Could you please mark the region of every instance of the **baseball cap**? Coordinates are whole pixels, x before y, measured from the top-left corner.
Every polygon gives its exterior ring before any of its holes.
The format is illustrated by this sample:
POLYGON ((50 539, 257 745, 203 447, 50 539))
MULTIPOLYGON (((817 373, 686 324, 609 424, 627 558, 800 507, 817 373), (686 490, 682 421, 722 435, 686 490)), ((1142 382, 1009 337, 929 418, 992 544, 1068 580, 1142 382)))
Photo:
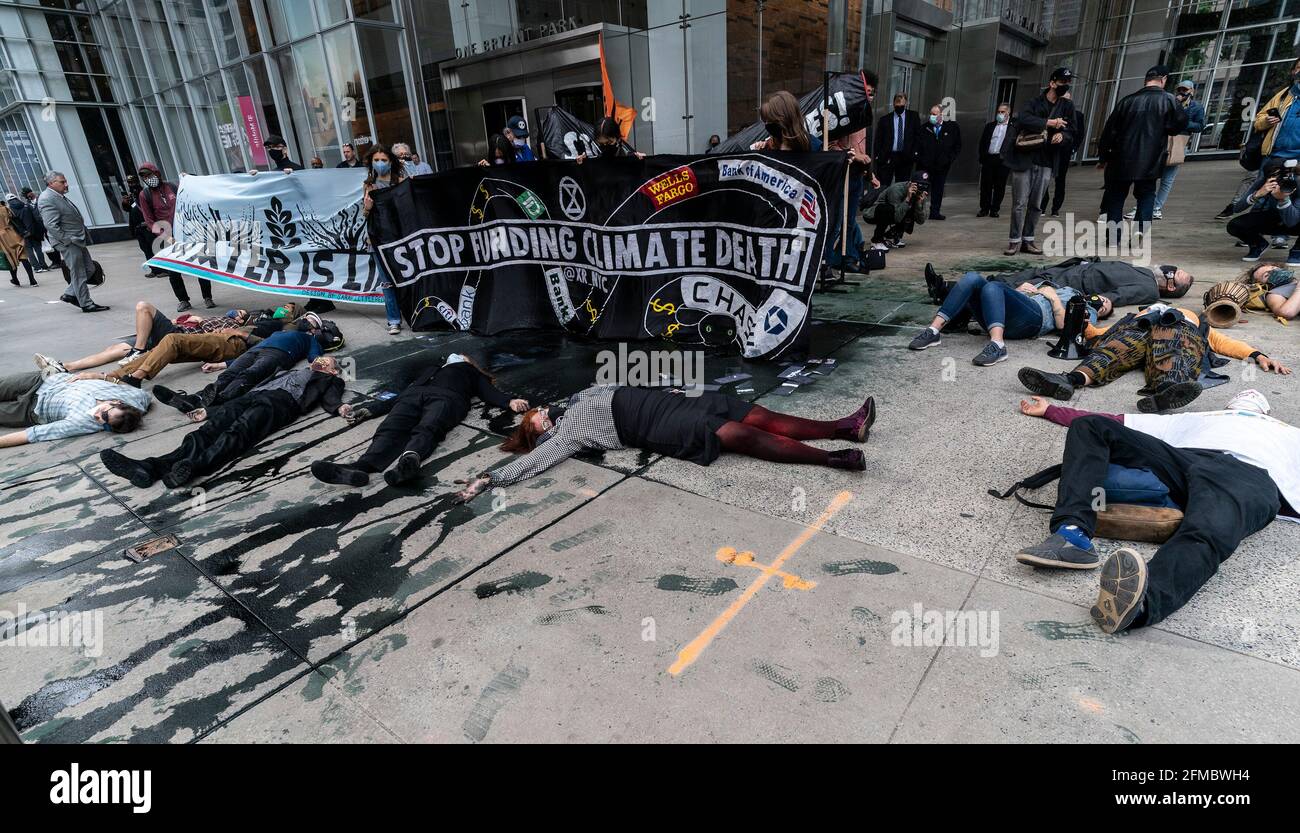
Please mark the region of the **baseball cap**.
POLYGON ((527 138, 529 134, 527 127, 527 123, 523 116, 516 115, 511 117, 507 122, 507 126, 512 132, 516 136, 520 138, 527 138))
POLYGON ((1176 89, 1185 88, 1189 90, 1194 90, 1195 86, 1193 81, 1189 79, 1185 79, 1177 83, 1176 89))
POLYGON ((1148 79, 1153 79, 1159 77, 1166 77, 1172 73, 1167 65, 1159 64, 1149 68, 1144 76, 1148 79))
POLYGON ((1049 80, 1062 81, 1071 81, 1073 77, 1073 71, 1067 67, 1059 67, 1052 72, 1049 80))

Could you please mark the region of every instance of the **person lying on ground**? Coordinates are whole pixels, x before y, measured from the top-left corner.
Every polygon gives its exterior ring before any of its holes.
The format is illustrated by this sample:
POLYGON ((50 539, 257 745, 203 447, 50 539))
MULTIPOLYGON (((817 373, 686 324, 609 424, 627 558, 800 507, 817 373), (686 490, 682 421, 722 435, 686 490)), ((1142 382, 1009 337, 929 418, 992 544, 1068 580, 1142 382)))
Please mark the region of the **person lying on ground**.
POLYGON ((1268 415, 1268 400, 1253 389, 1235 396, 1225 411, 1169 415, 1125 414, 1119 422, 1111 415, 1095 414, 1071 417, 1065 445, 1057 498, 1046 541, 1019 551, 1016 560, 1033 567, 1083 569, 1101 567, 1100 590, 1090 616, 1107 634, 1158 623, 1186 604, 1244 539, 1279 517, 1300 522, 1295 507, 1300 501, 1300 430, 1268 415), (1150 471, 1169 489, 1170 498, 1185 514, 1176 532, 1156 552, 1149 564, 1134 550, 1121 547, 1102 564, 1092 538, 1095 532, 1097 497, 1112 464, 1150 471))
MULTIPOLYGON (((33 355, 38 368, 52 372, 64 372, 77 373, 116 362, 120 365, 128 365, 156 347, 167 336, 173 334, 204 334, 226 332, 250 326, 265 317, 274 317, 270 312, 242 310, 231 310, 222 316, 204 317, 188 313, 170 319, 149 302, 139 301, 135 309, 135 337, 112 345, 97 353, 76 360, 62 361, 40 353, 33 355)), ((286 315, 288 321, 294 320, 291 309, 286 315)), ((194 361, 202 359, 174 359, 170 361, 194 361)), ((148 376, 136 374, 137 378, 152 378, 156 373, 148 376)), ((289 308, 296 306, 288 303, 289 308)))
POLYGON ((1073 258, 1053 266, 1026 269, 1015 273, 995 275, 991 278, 1016 287, 1026 282, 1050 281, 1054 286, 1072 288, 1087 296, 1096 294, 1109 297, 1115 307, 1152 305, 1163 299, 1181 298, 1188 292, 1194 280, 1190 273, 1174 265, 1147 267, 1136 266, 1119 261, 1089 261, 1073 258))
POLYGON ((319 318, 310 313, 295 328, 275 331, 261 341, 251 346, 231 362, 223 360, 205 364, 202 369, 207 373, 219 373, 218 378, 196 394, 188 394, 157 385, 153 389, 154 396, 161 402, 187 414, 202 408, 229 402, 241 396, 277 373, 289 369, 303 359, 312 362, 322 355, 329 344, 328 338, 319 325, 319 318))
POLYGON ((1266 286, 1265 303, 1272 315, 1285 320, 1291 320, 1300 315, 1300 293, 1295 292, 1297 285, 1295 270, 1270 263, 1264 263, 1249 267, 1238 280, 1244 283, 1266 286))
POLYGON ((124 434, 138 429, 151 401, 150 394, 128 386, 95 380, 78 380, 68 373, 47 374, 37 371, 0 377, 0 426, 22 428, 26 430, 0 435, 0 448, 60 439, 103 431, 124 434))
POLYGON ((865 470, 865 457, 858 448, 828 451, 800 442, 815 439, 866 442, 876 415, 874 400, 870 396, 854 414, 835 421, 817 421, 773 412, 730 395, 706 391, 695 397, 665 390, 616 386, 593 386, 575 394, 564 407, 537 407, 526 412, 520 425, 500 449, 525 456, 520 459, 472 479, 458 497, 467 502, 489 485, 500 488, 534 476, 586 449, 608 450, 639 448, 708 466, 724 451, 781 463, 797 463, 860 471, 865 470))
MULTIPOLYGON (((941 344, 941 331, 957 316, 965 313, 974 318, 989 336, 989 342, 971 362, 977 366, 988 366, 1007 360, 1008 354, 1004 339, 1032 339, 1065 327, 1065 304, 1079 292, 1069 288, 1055 288, 1048 282, 1026 282, 1014 288, 1002 282, 990 280, 975 272, 968 272, 953 285, 931 324, 912 339, 908 348, 917 352, 941 344)), ((1090 320, 1095 324, 1099 314, 1103 317, 1110 314, 1109 301, 1103 297, 1101 311, 1088 307, 1090 320)))
POLYGON ((360 421, 352 406, 341 402, 345 387, 335 357, 321 356, 302 368, 281 371, 241 396, 210 408, 202 408, 191 414, 191 419, 205 423, 200 428, 185 435, 178 447, 160 456, 135 459, 115 450, 106 450, 99 456, 108 471, 139 488, 147 488, 160 479, 168 488, 181 488, 193 480, 210 474, 239 459, 277 431, 288 426, 317 407, 327 414, 340 416, 352 423, 360 421))
POLYGON ((384 472, 384 480, 394 487, 416 479, 422 462, 430 456, 448 432, 468 416, 472 399, 476 396, 489 405, 519 414, 529 409, 527 401, 520 398, 510 398, 495 387, 495 380, 467 357, 453 352, 444 364, 428 368, 393 399, 363 407, 369 417, 384 416, 367 449, 355 463, 347 465, 322 460, 313 463, 311 469, 316 478, 327 483, 359 487, 368 484, 370 475, 384 472))
POLYGON ((1252 347, 1202 323, 1192 310, 1156 305, 1138 314, 1129 314, 1108 329, 1091 326, 1084 329, 1091 351, 1074 370, 1063 374, 1027 367, 1018 372, 1019 381, 1032 393, 1061 400, 1069 400, 1077 388, 1108 384, 1132 369, 1143 367, 1146 385, 1139 391, 1138 409, 1146 414, 1183 407, 1195 400, 1209 383, 1222 383, 1224 377, 1212 373, 1212 353, 1240 360, 1253 360, 1262 370, 1290 376, 1289 368, 1252 347))

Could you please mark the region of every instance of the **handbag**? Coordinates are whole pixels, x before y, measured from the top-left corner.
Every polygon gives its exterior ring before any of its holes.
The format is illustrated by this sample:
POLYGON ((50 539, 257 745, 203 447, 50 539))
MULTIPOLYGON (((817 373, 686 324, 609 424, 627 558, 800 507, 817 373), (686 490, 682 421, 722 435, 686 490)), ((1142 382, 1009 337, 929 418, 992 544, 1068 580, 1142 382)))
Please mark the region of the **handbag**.
POLYGON ((864 266, 867 272, 872 272, 886 269, 886 253, 884 250, 868 248, 865 253, 866 254, 864 266))
POLYGON ((1181 134, 1170 137, 1168 142, 1166 166, 1176 166, 1184 163, 1186 156, 1186 150, 1190 139, 1190 135, 1181 134))
MULTIPOLYGON (((1035 150, 1049 143, 1048 129, 1045 127, 1042 131, 1031 133, 1018 132, 1015 141, 1015 147, 1019 150, 1035 150)), ((1060 100, 1058 100, 1049 114, 1048 120, 1055 118, 1056 108, 1060 106, 1060 100)))

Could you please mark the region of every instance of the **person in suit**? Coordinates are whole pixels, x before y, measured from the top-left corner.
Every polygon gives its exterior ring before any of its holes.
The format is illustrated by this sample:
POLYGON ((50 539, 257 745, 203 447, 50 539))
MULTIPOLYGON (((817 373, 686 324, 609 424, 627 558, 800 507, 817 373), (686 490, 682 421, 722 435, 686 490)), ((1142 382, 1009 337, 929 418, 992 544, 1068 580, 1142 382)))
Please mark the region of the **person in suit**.
POLYGON ((873 153, 877 175, 882 187, 887 187, 894 181, 909 181, 915 163, 920 126, 920 117, 915 111, 907 109, 908 98, 900 92, 893 98, 893 109, 881 117, 877 123, 874 139, 873 153))
POLYGON ((107 311, 110 307, 96 304, 89 294, 88 282, 95 267, 88 249, 89 237, 82 213, 66 196, 69 186, 65 174, 51 170, 45 177, 47 186, 38 199, 39 211, 49 239, 67 267, 70 278, 68 290, 59 300, 78 305, 84 313, 107 311))
POLYGON ((998 105, 994 119, 985 125, 978 148, 981 168, 979 190, 980 206, 977 217, 989 216, 997 218, 1003 200, 1009 171, 1002 162, 1000 155, 1001 146, 1006 139, 1010 117, 1010 106, 1006 102, 998 105))
POLYGON ((954 121, 945 120, 940 105, 935 105, 930 109, 929 122, 921 128, 918 144, 917 167, 929 173, 931 200, 929 219, 942 221, 946 219, 941 210, 947 175, 953 163, 961 153, 961 139, 959 125, 954 121))

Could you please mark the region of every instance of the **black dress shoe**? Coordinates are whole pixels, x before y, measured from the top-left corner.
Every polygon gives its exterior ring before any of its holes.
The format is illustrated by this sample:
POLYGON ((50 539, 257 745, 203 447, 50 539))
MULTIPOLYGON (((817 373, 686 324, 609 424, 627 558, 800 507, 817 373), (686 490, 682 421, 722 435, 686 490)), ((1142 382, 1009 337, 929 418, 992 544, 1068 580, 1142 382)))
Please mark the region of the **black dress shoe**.
POLYGON ((942 214, 932 214, 929 216, 929 220, 942 221, 946 220, 946 216, 942 214))
POLYGON ((931 263, 926 263, 924 271, 927 288, 930 299, 937 304, 942 304, 944 299, 944 282, 931 263))
POLYGON ((369 481, 369 474, 356 467, 341 465, 325 461, 314 461, 311 466, 311 471, 314 477, 323 482, 331 484, 358 487, 367 485, 369 481))
POLYGON ((989 216, 992 218, 998 218, 1000 215, 998 211, 994 210, 995 211, 991 211, 989 216))
POLYGON ((127 457, 116 450, 106 449, 100 453, 100 459, 110 473, 127 480, 134 486, 138 488, 148 488, 153 484, 156 478, 153 473, 152 468, 144 463, 127 457))
POLYGON ((1027 367, 1021 369, 1018 373, 1018 379, 1026 389, 1035 394, 1059 400, 1068 400, 1074 395, 1074 387, 1066 374, 1050 373, 1033 368, 1027 367))
POLYGON ((163 385, 154 385, 152 389, 153 396, 164 406, 170 406, 176 396, 184 392, 179 391, 175 391, 163 385))
POLYGON ((392 486, 398 486, 418 478, 421 461, 419 455, 412 451, 405 451, 398 458, 392 468, 385 472, 384 477, 387 483, 392 486))
POLYGON ((72 305, 76 306, 80 306, 79 301, 73 296, 67 294, 63 294, 59 300, 72 305))
POLYGON ((82 313, 92 313, 111 310, 109 306, 97 304, 92 302, 90 305, 81 307, 82 313))
POLYGON ((987 217, 990 213, 988 209, 980 209, 977 213, 976 217, 987 217))

